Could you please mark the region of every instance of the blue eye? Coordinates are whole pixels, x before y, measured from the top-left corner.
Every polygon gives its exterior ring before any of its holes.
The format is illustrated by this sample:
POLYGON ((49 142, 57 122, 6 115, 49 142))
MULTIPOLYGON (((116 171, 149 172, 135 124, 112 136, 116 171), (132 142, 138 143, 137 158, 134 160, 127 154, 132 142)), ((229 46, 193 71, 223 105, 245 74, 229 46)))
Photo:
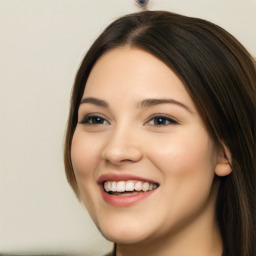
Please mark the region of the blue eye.
POLYGON ((97 125, 102 125, 111 124, 108 121, 103 118, 99 116, 88 116, 84 118, 80 123, 82 124, 97 125))
POLYGON ((150 125, 163 126, 174 124, 178 124, 179 123, 175 120, 174 119, 163 116, 157 116, 153 117, 153 118, 149 120, 148 124, 150 125))

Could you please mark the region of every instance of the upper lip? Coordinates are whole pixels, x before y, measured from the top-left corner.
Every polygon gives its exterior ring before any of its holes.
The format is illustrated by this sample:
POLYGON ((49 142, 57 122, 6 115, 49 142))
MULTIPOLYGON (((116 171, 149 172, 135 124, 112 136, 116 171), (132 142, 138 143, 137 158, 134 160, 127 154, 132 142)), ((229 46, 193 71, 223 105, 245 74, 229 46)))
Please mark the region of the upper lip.
POLYGON ((129 174, 111 173, 107 173, 109 174, 104 174, 98 177, 97 182, 98 184, 102 184, 106 181, 121 181, 136 180, 146 182, 157 184, 159 184, 159 183, 153 180, 138 176, 129 174))

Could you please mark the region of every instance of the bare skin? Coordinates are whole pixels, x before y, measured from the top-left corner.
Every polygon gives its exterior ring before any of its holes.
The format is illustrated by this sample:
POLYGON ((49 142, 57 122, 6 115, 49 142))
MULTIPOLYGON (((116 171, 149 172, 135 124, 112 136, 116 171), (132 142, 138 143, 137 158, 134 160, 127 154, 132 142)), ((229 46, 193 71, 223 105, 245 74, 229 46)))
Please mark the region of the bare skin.
POLYGON ((105 237, 111 241, 117 243, 117 256, 135 256, 139 255, 156 256, 222 256, 222 242, 215 215, 215 204, 218 187, 216 176, 220 172, 222 176, 228 175, 231 171, 225 158, 226 152, 215 145, 210 137, 192 100, 181 81, 169 67, 152 55, 142 50, 135 48, 124 47, 112 50, 103 55, 94 66, 87 81, 78 114, 78 124, 74 134, 71 151, 72 162, 79 189, 83 200, 94 222, 105 237), (105 180, 99 184, 103 177, 109 177, 109 184, 113 184, 115 176, 122 179, 123 175, 135 175, 141 179, 149 180, 158 185, 148 196, 129 205, 112 202, 113 197, 122 194, 109 195, 103 188, 105 180), (106 202, 105 197, 110 199, 106 202))

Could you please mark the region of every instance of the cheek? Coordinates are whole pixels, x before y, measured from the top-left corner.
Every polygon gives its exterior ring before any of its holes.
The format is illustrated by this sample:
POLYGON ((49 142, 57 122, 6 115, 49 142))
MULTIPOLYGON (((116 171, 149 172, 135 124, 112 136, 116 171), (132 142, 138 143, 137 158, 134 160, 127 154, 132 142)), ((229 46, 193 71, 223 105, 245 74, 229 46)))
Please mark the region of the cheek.
POLYGON ((203 130, 204 132, 191 133, 185 134, 185 133, 178 135, 170 136, 170 138, 164 138, 163 143, 154 143, 154 149, 151 153, 151 156, 162 166, 162 170, 167 173, 170 172, 180 174, 200 171, 212 169, 215 161, 214 156, 214 147, 213 143, 206 132, 203 130))
POLYGON ((84 177, 92 176, 93 174, 93 168, 97 163, 98 156, 97 154, 98 150, 97 148, 97 144, 90 140, 90 137, 86 136, 82 132, 78 130, 79 131, 75 131, 72 142, 71 149, 71 158, 73 167, 75 174, 75 175, 78 180, 84 177))
POLYGON ((161 143, 151 151, 150 156, 154 163, 163 174, 163 182, 168 184, 168 189, 174 191, 179 192, 182 194, 192 193, 201 189, 209 190, 212 184, 214 176, 214 166, 215 160, 213 143, 206 132, 202 131, 197 133, 193 132, 170 137, 161 143))
POLYGON ((179 227, 201 212, 207 205, 211 204, 212 209, 214 208, 215 192, 212 190, 214 177, 214 146, 207 134, 200 133, 198 137, 183 134, 182 136, 177 136, 164 140, 148 154, 154 164, 162 173, 162 179, 160 188, 162 197, 162 202, 158 209, 166 218, 163 218, 165 222, 166 228, 172 225, 179 227))
POLYGON ((74 134, 71 147, 71 158, 75 176, 77 181, 78 188, 80 192, 81 198, 93 220, 96 224, 98 219, 96 219, 99 202, 97 197, 98 187, 96 180, 97 174, 97 170, 99 169, 100 155, 100 149, 101 143, 91 136, 86 135, 82 130, 77 129, 74 134))
POLYGON ((73 137, 71 148, 71 159, 75 176, 77 183, 82 199, 90 213, 93 206, 93 193, 97 188, 97 184, 95 180, 96 172, 95 172, 98 162, 98 158, 99 160, 98 154, 97 143, 93 143, 82 131, 76 130, 73 137))

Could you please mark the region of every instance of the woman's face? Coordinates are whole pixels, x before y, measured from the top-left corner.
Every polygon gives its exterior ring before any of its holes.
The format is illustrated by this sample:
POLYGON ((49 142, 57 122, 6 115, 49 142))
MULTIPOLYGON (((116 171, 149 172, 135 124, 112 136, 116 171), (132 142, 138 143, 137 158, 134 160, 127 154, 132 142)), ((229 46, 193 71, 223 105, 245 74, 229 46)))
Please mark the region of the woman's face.
POLYGON ((213 184, 215 166, 217 162, 217 155, 215 147, 189 95, 181 81, 168 66, 149 53, 137 48, 122 47, 112 50, 103 55, 94 66, 87 81, 78 114, 78 122, 72 142, 71 154, 74 170, 81 196, 92 218, 100 230, 107 239, 121 243, 134 243, 152 240, 177 234, 191 228, 194 222, 198 227, 205 228, 214 218, 214 207, 216 195, 216 190, 213 184))

